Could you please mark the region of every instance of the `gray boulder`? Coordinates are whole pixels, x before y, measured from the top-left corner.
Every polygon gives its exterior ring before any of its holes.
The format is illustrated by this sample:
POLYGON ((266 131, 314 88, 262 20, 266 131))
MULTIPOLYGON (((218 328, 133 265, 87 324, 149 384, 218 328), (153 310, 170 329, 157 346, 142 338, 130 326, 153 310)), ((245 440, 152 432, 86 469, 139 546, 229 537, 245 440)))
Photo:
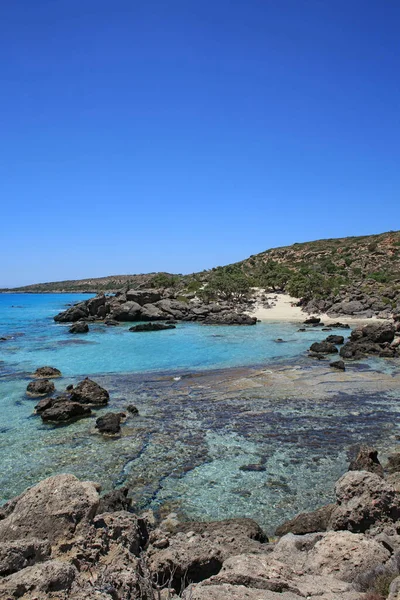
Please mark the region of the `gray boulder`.
POLYGON ((155 289, 144 289, 142 290, 130 290, 126 292, 126 297, 127 301, 132 301, 142 306, 148 304, 152 304, 161 300, 162 295, 160 291, 155 289))
POLYGON ((131 301, 121 304, 113 305, 112 310, 110 317, 111 320, 120 321, 127 321, 125 322, 133 321, 137 321, 141 320, 141 311, 142 307, 138 303, 131 301))
POLYGON ((290 533, 298 535, 302 535, 306 534, 326 531, 332 513, 336 505, 334 504, 330 504, 309 512, 299 514, 292 519, 285 522, 276 529, 275 534, 280 537, 290 533))
POLYGON ((99 502, 99 494, 93 482, 82 482, 72 475, 63 474, 51 477, 28 489, 15 500, 11 510, 6 518, 0 521, 0 539, 3 543, 18 540, 30 539, 47 540, 53 544, 75 532, 81 524, 93 518, 97 510, 99 502))
POLYGON ((373 524, 385 522, 394 522, 400 519, 400 496, 393 486, 376 474, 365 471, 350 471, 339 479, 335 487, 337 505, 331 515, 329 528, 335 530, 348 530, 352 532, 366 532, 373 524))

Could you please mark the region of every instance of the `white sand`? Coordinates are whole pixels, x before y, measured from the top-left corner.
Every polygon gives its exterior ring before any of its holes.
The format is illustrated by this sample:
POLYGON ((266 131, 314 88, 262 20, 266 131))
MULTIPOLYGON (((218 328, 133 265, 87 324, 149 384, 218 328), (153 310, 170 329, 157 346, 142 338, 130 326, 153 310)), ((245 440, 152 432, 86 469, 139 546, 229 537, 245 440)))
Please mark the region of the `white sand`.
MULTIPOLYGON (((265 295, 268 299, 268 304, 273 305, 270 309, 262 306, 263 302, 259 301, 255 304, 255 308, 248 313, 262 321, 290 322, 301 323, 311 315, 302 311, 300 307, 295 305, 299 300, 286 294, 280 293, 270 293, 265 295)), ((358 319, 353 316, 341 316, 337 318, 333 318, 323 314, 313 313, 313 316, 317 316, 321 318, 322 322, 326 324, 339 321, 345 323, 356 323, 376 321, 376 317, 369 319, 358 319)))

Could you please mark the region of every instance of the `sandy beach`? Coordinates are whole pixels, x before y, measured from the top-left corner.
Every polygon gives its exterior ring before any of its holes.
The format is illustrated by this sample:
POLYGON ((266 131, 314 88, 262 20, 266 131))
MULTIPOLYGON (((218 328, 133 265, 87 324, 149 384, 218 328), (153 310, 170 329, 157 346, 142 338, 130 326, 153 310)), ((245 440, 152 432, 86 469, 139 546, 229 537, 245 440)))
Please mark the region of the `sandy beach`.
MULTIPOLYGON (((292 297, 286 294, 280 293, 271 293, 266 295, 271 308, 267 308, 263 306, 263 302, 256 303, 255 308, 248 313, 262 321, 279 321, 301 323, 305 321, 310 315, 302 311, 301 307, 296 306, 298 299, 292 297)), ((340 318, 334 318, 330 317, 326 314, 315 314, 326 324, 339 321, 350 324, 375 321, 380 320, 375 317, 368 319, 361 319, 354 316, 340 316, 340 318)))

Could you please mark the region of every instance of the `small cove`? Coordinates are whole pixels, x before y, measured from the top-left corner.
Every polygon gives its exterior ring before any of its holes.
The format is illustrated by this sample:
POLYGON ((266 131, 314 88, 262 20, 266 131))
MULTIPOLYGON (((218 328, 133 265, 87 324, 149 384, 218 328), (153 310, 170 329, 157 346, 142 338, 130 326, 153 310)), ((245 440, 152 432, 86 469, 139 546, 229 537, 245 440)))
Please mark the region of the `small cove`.
POLYGON ((0 433, 0 486, 3 502, 42 478, 60 472, 71 472, 82 478, 100 480, 105 490, 117 485, 130 485, 136 506, 164 511, 176 510, 186 518, 211 519, 251 515, 270 532, 283 519, 332 499, 333 483, 346 468, 349 454, 361 442, 375 443, 384 452, 396 443, 399 390, 397 365, 391 361, 371 361, 350 366, 348 374, 333 373, 326 364, 317 364, 303 356, 311 343, 326 335, 318 329, 300 333, 296 324, 262 323, 254 327, 208 327, 185 323, 172 331, 138 334, 127 332, 129 324, 114 329, 95 324, 85 336, 72 336, 65 325, 56 325, 51 318, 69 303, 89 296, 65 295, 0 295, 1 319, 0 336, 13 336, 0 345, 0 399, 2 414, 0 433), (60 391, 88 374, 110 391, 111 399, 109 410, 123 410, 130 402, 139 407, 140 417, 127 420, 120 439, 104 439, 94 432, 94 417, 60 428, 44 425, 32 413, 35 402, 24 395, 30 371, 46 363, 61 369, 64 377, 54 382, 60 391), (283 338, 287 343, 275 343, 275 338, 283 338))

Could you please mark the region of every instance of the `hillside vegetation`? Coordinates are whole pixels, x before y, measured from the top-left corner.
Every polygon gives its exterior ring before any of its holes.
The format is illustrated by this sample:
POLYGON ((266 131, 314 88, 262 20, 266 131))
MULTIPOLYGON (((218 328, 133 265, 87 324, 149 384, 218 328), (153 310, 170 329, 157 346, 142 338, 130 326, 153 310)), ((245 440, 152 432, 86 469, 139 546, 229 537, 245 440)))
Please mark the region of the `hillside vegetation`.
POLYGON ((176 275, 165 273, 156 273, 137 275, 126 275, 38 284, 3 291, 28 292, 111 292, 128 289, 139 289, 149 287, 168 288, 178 294, 197 293, 206 301, 219 297, 238 300, 247 295, 252 287, 260 287, 275 291, 282 290, 307 302, 325 299, 331 305, 343 298, 351 299, 367 295, 382 306, 394 309, 400 298, 400 231, 392 231, 376 235, 320 240, 271 249, 236 263, 189 275, 176 275))

